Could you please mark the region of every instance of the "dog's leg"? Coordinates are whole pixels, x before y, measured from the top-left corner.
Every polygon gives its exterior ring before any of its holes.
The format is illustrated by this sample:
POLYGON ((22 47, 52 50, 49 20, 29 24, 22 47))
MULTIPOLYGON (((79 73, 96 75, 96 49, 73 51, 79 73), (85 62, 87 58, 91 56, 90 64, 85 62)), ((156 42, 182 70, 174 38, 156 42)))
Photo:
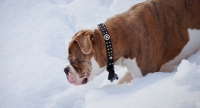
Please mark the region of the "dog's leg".
MULTIPOLYGON (((133 78, 130 72, 128 70, 124 75, 124 76, 120 78, 117 84, 119 84, 130 83, 133 78)), ((163 67, 158 71, 161 72, 171 72, 178 66, 176 65, 168 67, 163 67)))
POLYGON ((172 72, 175 68, 176 66, 177 68, 177 65, 173 65, 175 66, 163 67, 158 71, 161 72, 172 72))
POLYGON ((119 79, 118 84, 130 83, 133 78, 130 72, 127 71, 124 75, 124 76, 119 79))

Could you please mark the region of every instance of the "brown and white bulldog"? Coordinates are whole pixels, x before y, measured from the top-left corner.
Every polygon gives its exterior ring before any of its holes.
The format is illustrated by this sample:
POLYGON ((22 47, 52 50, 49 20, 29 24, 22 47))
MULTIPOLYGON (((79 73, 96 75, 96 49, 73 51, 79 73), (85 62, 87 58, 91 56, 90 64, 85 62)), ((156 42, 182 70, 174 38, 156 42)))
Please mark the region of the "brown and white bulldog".
MULTIPOLYGON (((114 59, 114 64, 126 67, 129 71, 133 78, 144 76, 149 73, 154 72, 158 72, 164 70, 164 69, 178 64, 182 59, 186 58, 197 51, 200 47, 200 36, 192 37, 189 36, 188 29, 200 29, 200 0, 149 0, 139 4, 134 5, 127 11, 110 18, 104 23, 108 31, 112 42, 114 59), (191 44, 195 42, 195 45, 191 44)), ((107 56, 105 42, 102 34, 99 28, 97 27, 94 29, 81 30, 73 36, 72 40, 69 44, 68 51, 68 59, 71 64, 64 69, 67 76, 69 83, 77 85, 81 85, 87 83, 100 74, 106 69, 107 63, 107 56)))

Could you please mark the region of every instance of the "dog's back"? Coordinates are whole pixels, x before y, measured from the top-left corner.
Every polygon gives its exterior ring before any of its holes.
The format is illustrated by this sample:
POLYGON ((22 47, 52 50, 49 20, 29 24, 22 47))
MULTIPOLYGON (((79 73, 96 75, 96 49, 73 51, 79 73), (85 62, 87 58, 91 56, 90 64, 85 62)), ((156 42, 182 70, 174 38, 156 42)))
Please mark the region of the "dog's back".
MULTIPOLYGON (((120 43, 128 44, 124 46, 128 46, 134 50, 130 51, 127 58, 132 58, 137 57, 137 61, 138 65, 141 69, 144 74, 143 75, 147 74, 148 72, 152 72, 159 71, 161 66, 174 59, 179 55, 190 39, 188 32, 188 28, 195 29, 200 29, 200 0, 148 0, 148 1, 135 5, 125 12, 108 19, 106 22, 111 35, 113 35, 123 41, 123 38, 129 38, 126 40, 130 40, 130 42, 125 43, 123 42, 117 42, 120 43), (115 30, 112 28, 122 28, 119 30, 115 30), (131 39, 134 42, 130 45, 131 39), (122 32, 127 31, 129 32, 122 32)), ((198 47, 194 50, 197 51, 198 47)), ((116 46, 120 48, 120 45, 116 46)), ((177 61, 179 63, 181 59, 177 61)), ((188 57, 188 55, 183 57, 188 57)), ((122 48, 119 50, 123 50, 122 48)))

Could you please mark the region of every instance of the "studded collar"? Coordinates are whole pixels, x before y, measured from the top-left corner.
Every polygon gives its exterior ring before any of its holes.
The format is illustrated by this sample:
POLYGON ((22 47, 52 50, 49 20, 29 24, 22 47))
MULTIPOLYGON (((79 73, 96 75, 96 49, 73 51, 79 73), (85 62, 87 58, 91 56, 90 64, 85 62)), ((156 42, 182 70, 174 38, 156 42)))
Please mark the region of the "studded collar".
POLYGON ((114 60, 113 54, 113 50, 111 41, 110 36, 107 30, 105 25, 102 23, 98 25, 103 35, 105 41, 107 54, 107 60, 108 58, 107 65, 107 71, 109 72, 108 79, 109 80, 112 82, 114 81, 112 80, 118 79, 118 77, 116 73, 115 75, 114 66, 114 62, 113 58, 114 60))

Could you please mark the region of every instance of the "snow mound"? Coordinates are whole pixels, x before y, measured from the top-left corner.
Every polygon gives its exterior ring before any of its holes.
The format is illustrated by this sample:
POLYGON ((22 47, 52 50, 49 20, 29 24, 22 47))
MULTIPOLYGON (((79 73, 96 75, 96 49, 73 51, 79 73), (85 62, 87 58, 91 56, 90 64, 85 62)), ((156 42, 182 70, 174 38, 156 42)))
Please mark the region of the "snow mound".
MULTIPOLYGON (((190 61, 186 60, 182 60, 182 61, 175 71, 171 73, 165 73, 161 72, 157 73, 151 73, 145 76, 145 77, 133 79, 130 84, 115 85, 107 83, 107 85, 105 85, 105 81, 103 82, 103 86, 100 88, 94 88, 88 91, 86 95, 85 100, 84 108, 108 108, 112 107, 117 108, 130 108, 134 107, 139 108, 161 108, 159 107, 166 108, 200 108, 200 65, 196 65, 196 63, 191 63, 190 61)), ((189 58, 189 59, 194 61, 193 56, 199 57, 198 52, 189 58)), ((124 69, 122 69, 118 72, 122 72, 122 71, 126 72, 128 70, 124 69)))
POLYGON ((190 63, 190 62, 186 60, 182 60, 181 64, 179 65, 178 70, 174 76, 174 80, 177 85, 182 86, 187 86, 189 90, 196 91, 200 91, 200 65, 196 65, 196 63, 190 63))

